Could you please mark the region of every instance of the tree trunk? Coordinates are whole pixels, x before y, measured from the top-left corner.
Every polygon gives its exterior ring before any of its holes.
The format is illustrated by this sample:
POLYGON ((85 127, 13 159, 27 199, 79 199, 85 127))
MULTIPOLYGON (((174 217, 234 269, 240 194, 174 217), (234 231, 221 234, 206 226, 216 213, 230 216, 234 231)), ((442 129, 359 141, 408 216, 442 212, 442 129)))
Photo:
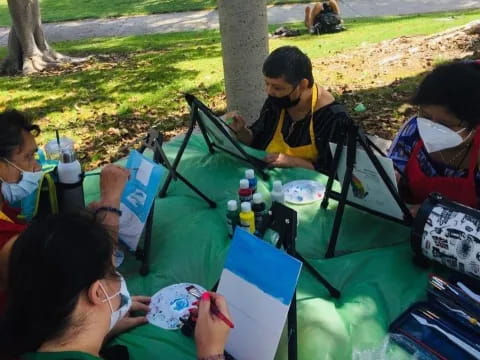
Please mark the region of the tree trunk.
POLYGON ((224 72, 228 110, 237 110, 244 116, 248 123, 252 123, 257 117, 265 99, 262 66, 265 59, 268 54, 268 29, 266 0, 243 0, 239 1, 229 0, 218 0, 218 6, 223 58, 224 72))
POLYGON ((5 73, 11 75, 19 73, 28 74, 38 72, 65 62, 81 62, 87 59, 83 59, 72 58, 60 54, 50 48, 45 38, 42 27, 40 11, 38 0, 7 0, 12 22, 8 43, 8 55, 0 65, 0 73, 5 73))

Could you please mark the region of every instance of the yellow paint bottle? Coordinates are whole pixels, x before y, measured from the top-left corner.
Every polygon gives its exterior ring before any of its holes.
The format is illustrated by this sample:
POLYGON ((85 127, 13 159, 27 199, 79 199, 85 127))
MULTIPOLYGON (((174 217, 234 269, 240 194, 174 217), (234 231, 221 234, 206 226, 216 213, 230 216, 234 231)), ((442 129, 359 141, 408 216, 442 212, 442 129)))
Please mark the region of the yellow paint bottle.
POLYGON ((241 211, 239 215, 240 219, 240 226, 252 234, 256 233, 255 232, 255 217, 253 212, 251 208, 251 203, 249 202, 242 202, 241 205, 241 211))

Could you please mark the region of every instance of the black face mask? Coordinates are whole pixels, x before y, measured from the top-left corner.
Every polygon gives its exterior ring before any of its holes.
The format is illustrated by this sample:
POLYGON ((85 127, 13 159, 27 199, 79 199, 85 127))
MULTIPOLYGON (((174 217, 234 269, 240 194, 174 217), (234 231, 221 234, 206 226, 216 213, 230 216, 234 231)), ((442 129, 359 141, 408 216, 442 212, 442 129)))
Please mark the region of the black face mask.
POLYGON ((286 108, 290 108, 296 106, 300 101, 300 95, 297 99, 293 100, 290 99, 290 95, 295 91, 298 85, 294 87, 294 88, 288 95, 281 97, 276 97, 269 95, 268 98, 274 106, 275 106, 281 109, 286 108))

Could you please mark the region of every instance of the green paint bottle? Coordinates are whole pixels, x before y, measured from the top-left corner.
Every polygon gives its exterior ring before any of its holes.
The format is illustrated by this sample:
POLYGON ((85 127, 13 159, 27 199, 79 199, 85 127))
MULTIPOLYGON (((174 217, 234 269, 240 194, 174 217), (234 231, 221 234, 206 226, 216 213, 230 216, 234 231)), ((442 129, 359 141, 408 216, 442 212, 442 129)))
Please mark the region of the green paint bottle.
POLYGON ((239 224, 239 216, 238 205, 236 200, 231 200, 227 202, 227 216, 226 214, 227 221, 228 233, 230 238, 232 237, 236 226, 239 224))

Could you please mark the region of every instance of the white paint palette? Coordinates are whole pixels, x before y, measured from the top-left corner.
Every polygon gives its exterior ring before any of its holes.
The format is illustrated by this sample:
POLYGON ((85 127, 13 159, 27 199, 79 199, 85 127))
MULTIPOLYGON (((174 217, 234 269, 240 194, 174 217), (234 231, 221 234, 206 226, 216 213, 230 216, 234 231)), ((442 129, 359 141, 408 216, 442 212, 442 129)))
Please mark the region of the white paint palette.
POLYGON ((198 300, 186 290, 187 287, 192 285, 202 292, 206 290, 199 285, 188 283, 177 284, 171 285, 160 290, 152 296, 150 306, 151 309, 147 316, 149 323, 164 329, 171 330, 178 330, 183 325, 179 318, 188 318, 189 314, 188 309, 192 308, 194 302, 198 300))

